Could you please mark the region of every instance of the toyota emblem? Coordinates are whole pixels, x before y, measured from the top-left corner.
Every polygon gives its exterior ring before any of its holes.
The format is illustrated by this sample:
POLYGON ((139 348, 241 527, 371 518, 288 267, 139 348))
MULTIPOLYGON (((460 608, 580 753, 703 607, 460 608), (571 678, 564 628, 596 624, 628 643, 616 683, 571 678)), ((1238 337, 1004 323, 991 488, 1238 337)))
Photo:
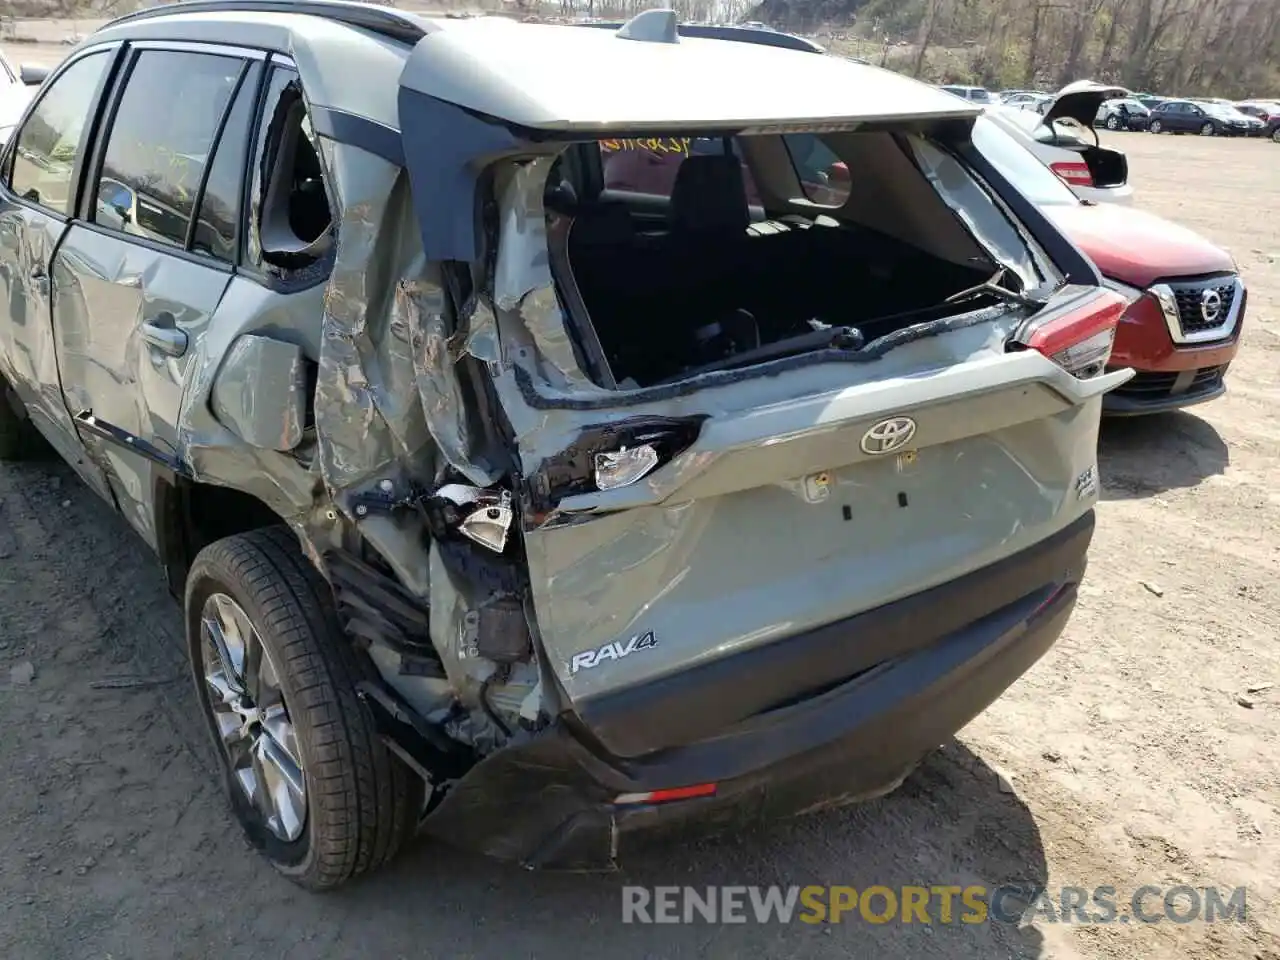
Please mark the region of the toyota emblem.
POLYGON ((1223 301, 1218 291, 1210 288, 1203 291, 1201 295, 1201 311, 1203 319, 1206 323, 1213 324, 1219 320, 1222 311, 1223 301))
POLYGON ((902 449, 912 440, 916 431, 916 422, 908 417, 894 417, 880 421, 867 430, 863 436, 860 445, 863 452, 872 455, 883 455, 902 449))

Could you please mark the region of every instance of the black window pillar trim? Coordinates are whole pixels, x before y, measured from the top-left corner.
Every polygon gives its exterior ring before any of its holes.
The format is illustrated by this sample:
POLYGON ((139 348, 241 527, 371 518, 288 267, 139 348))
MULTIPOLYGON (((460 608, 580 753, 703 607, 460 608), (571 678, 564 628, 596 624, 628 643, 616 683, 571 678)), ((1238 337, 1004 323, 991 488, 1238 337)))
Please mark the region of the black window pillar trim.
POLYGON ((93 223, 98 188, 107 147, 122 98, 139 55, 139 50, 131 44, 124 44, 122 55, 115 66, 114 75, 107 89, 103 91, 97 114, 92 150, 83 150, 81 162, 86 168, 78 173, 82 179, 80 186, 76 217, 86 223, 93 223))
POLYGON ((251 61, 243 60, 233 88, 215 127, 207 160, 204 165, 195 195, 184 241, 183 250, 192 251, 208 181, 222 145, 222 140, 227 124, 252 65, 251 61))

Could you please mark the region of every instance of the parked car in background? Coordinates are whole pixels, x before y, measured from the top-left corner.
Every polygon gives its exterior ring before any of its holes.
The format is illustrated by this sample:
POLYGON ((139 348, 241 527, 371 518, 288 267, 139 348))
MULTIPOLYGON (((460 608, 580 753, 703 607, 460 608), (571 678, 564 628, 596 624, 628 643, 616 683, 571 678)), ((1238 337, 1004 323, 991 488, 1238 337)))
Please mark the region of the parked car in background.
POLYGON ((485 18, 428 18, 382 5, 258 0, 148 7, 87 36, 49 78, 5 147, 0 179, 0 452, 19 455, 37 430, 157 553, 183 610, 193 691, 232 811, 251 843, 282 875, 310 889, 331 888, 384 863, 418 830, 531 866, 609 869, 650 829, 701 821, 726 826, 881 796, 977 715, 1051 648, 1070 616, 1087 559, 1099 489, 1097 435, 1104 396, 1133 373, 1106 369, 1124 301, 1042 210, 969 148, 977 107, 893 72, 778 48, 779 33, 738 29, 735 39, 679 43, 674 13, 650 9, 616 31, 485 18), (615 159, 639 151, 654 182, 610 177, 615 159), (838 165, 857 174, 810 196, 807 186, 838 165), (690 96, 715 66, 715 96, 690 96))
POLYGON ((1081 198, 1090 201, 1128 204, 1134 192, 1128 182, 1128 163, 1123 152, 1100 144, 1091 124, 1102 102, 1127 94, 1124 89, 1087 81, 1079 81, 1066 87, 1056 95, 1043 114, 1001 106, 989 109, 986 114, 1013 135, 1081 198))
POLYGON ((1104 412, 1116 415, 1155 413, 1212 400, 1224 392, 1227 369, 1237 352, 1246 308, 1246 290, 1231 255, 1192 231, 1147 212, 1083 203, 1025 150, 1025 143, 1014 138, 989 115, 976 121, 972 140, 981 153, 1030 200, 1039 206, 1096 265, 1110 286, 1130 299, 1118 328, 1110 362, 1113 367, 1130 367, 1137 371, 1133 379, 1110 392, 1104 400, 1104 412))
POLYGON ((1042 113, 1051 105, 1054 99, 1053 95, 1033 92, 1019 92, 1003 98, 999 101, 1002 106, 1042 113))
POLYGON ((1261 133, 1262 125, 1259 121, 1221 104, 1183 99, 1166 101, 1152 109, 1148 128, 1151 133, 1193 133, 1203 136, 1247 136, 1261 133))
POLYGON ((1101 126, 1113 131, 1127 130, 1132 131, 1145 131, 1149 125, 1150 110, 1135 98, 1122 98, 1105 101, 1100 107, 1094 119, 1094 126, 1101 126))
POLYGON ((1280 102, 1260 100, 1239 102, 1235 104, 1236 109, 1245 114, 1253 117, 1264 124, 1262 133, 1280 144, 1280 102))
POLYGON ((982 104, 996 103, 995 97, 985 88, 977 86, 955 85, 941 85, 940 89, 944 90, 954 95, 970 101, 982 104))
POLYGON ((1135 99, 1149 110, 1154 110, 1156 106, 1167 101, 1170 98, 1162 96, 1150 94, 1134 94, 1132 99, 1135 99))
POLYGON ((24 66, 21 70, 16 70, 11 62, 0 52, 0 147, 6 142, 15 125, 33 96, 35 89, 44 78, 44 71, 24 66))

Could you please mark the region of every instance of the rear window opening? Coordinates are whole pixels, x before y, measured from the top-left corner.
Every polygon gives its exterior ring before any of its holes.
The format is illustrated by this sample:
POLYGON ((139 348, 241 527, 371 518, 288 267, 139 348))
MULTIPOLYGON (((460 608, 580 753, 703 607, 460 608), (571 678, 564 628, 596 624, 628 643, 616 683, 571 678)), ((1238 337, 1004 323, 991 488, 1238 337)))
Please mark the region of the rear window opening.
MULTIPOLYGON (((739 137, 671 137, 607 140, 575 146, 571 161, 557 164, 547 183, 549 236, 566 238, 562 257, 551 257, 568 310, 590 326, 613 384, 628 390, 813 350, 855 349, 898 330, 1003 302, 986 291, 958 297, 992 279, 1002 266, 964 224, 978 222, 999 236, 1001 253, 1011 248, 1031 262, 1019 233, 949 152, 916 153, 910 137, 870 132, 739 137), (958 189, 966 206, 959 217, 943 196, 958 189), (974 195, 985 198, 985 209, 971 209, 974 195)), ((1005 270, 999 284, 1020 291, 1039 279, 1005 270)))

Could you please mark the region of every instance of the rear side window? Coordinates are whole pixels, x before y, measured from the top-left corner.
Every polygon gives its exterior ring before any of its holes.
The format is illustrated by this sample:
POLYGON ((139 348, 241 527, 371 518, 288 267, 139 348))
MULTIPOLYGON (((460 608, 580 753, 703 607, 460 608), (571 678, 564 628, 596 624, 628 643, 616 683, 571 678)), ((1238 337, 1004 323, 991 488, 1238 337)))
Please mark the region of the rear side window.
POLYGON ((185 248, 188 228, 222 116, 230 103, 245 63, 241 58, 182 51, 144 50, 137 55, 113 118, 98 183, 94 222, 132 235, 185 248))
POLYGON ((17 134, 9 183, 11 188, 18 196, 62 215, 68 215, 74 202, 73 176, 76 158, 92 104, 114 51, 101 51, 76 61, 54 80, 17 134))
POLYGON ((830 147, 817 134, 786 134, 783 139, 805 197, 813 203, 830 208, 840 208, 848 200, 851 190, 851 178, 849 168, 830 147))

